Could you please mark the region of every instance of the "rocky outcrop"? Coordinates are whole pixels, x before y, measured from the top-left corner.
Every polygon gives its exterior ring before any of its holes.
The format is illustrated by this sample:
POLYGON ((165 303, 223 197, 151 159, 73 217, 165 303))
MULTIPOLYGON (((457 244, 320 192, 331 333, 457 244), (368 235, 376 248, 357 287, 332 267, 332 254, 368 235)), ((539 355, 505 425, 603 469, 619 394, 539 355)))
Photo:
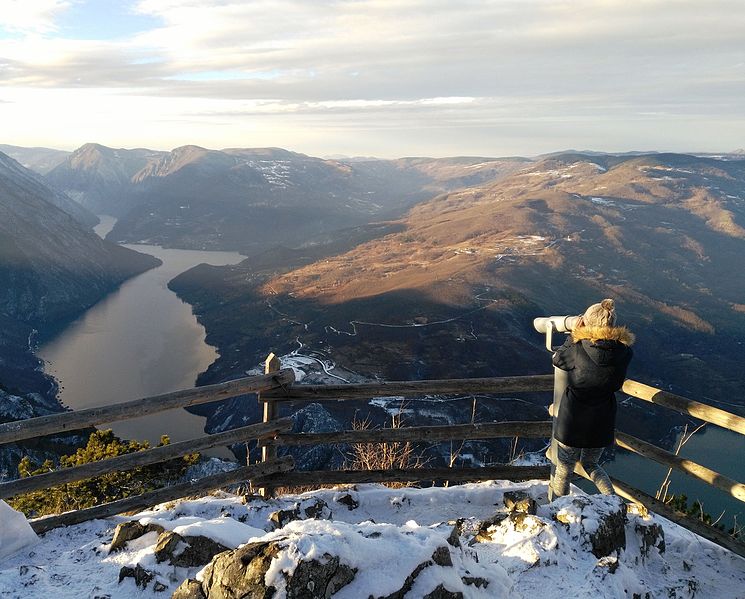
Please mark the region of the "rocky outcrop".
MULTIPOLYGON (((226 599, 268 599, 273 598, 277 590, 274 586, 265 586, 265 576, 273 559, 278 555, 281 549, 277 541, 247 544, 237 549, 217 556, 204 571, 201 584, 193 580, 186 580, 173 594, 174 599, 200 599, 208 597, 218 597, 226 599)), ((330 597, 353 580, 357 571, 339 562, 339 558, 328 554, 319 559, 313 559, 300 562, 292 574, 286 577, 286 598, 291 599, 312 599, 330 597)))
POLYGON ((554 520, 565 525, 572 536, 584 547, 589 547, 594 556, 600 558, 618 553, 626 548, 626 505, 620 497, 614 495, 610 496, 596 496, 592 498, 585 496, 574 496, 561 498, 552 504, 554 520))

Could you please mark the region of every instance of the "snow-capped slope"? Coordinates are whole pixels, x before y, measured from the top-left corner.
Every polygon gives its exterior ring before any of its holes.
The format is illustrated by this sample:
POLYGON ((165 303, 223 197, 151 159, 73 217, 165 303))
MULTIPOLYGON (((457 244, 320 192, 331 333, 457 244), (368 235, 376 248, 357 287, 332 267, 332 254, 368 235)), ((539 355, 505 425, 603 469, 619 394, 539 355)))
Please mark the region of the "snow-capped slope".
MULTIPOLYGON (((51 531, 34 549, 0 562, 0 596, 7 599, 54 596, 58 599, 92 597, 124 598, 167 597, 188 579, 191 590, 218 583, 217 564, 239 555, 264 555, 258 583, 276 588, 275 597, 293 596, 293 580, 311 572, 310 567, 334 566, 333 597, 469 597, 552 598, 645 597, 742 599, 745 595, 745 561, 656 515, 645 515, 631 509, 625 518, 616 497, 573 495, 545 505, 546 483, 534 481, 525 483, 488 482, 443 488, 391 489, 375 485, 319 491, 267 501, 222 493, 196 500, 160 506, 140 514, 51 531), (223 552, 207 568, 172 565, 163 553, 168 530, 182 535, 170 558, 180 564, 196 537, 203 536, 230 550, 246 542, 236 552, 223 552), (139 520, 142 530, 119 551, 109 553, 116 522, 139 520), (510 491, 538 501, 537 513, 507 512, 510 491), (615 549, 605 541, 620 533, 626 549, 615 549)), ((319 571, 299 597, 324 597, 319 571)), ((260 567, 254 560, 244 568, 260 567)))

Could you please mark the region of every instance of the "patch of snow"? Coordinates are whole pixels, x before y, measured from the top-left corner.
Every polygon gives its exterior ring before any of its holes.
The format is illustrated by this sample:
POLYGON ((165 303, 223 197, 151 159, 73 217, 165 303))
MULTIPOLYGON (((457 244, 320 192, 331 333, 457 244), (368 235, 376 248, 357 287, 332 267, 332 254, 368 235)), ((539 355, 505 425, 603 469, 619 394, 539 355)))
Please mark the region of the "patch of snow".
POLYGON ((389 489, 380 485, 360 485, 289 495, 269 500, 218 493, 198 499, 165 504, 129 518, 118 517, 50 531, 32 550, 26 549, 0 563, 0 596, 4 599, 48 598, 79 599, 107 596, 111 599, 152 599, 169 596, 185 578, 199 578, 199 568, 179 568, 154 560, 155 532, 129 542, 120 553, 107 554, 115 524, 130 519, 157 523, 180 534, 207 536, 230 547, 256 540, 277 542, 280 549, 264 579, 277 587, 276 599, 285 597, 285 579, 303 559, 327 560, 326 555, 338 556, 341 563, 358 570, 352 582, 335 593, 334 599, 380 596, 395 592, 418 566, 428 561, 406 596, 413 599, 430 593, 438 585, 469 598, 552 599, 592 599, 640 596, 684 598, 699 597, 739 598, 745 585, 745 560, 656 515, 643 516, 630 513, 625 528, 626 548, 598 560, 580 537, 599 528, 603 512, 618 499, 585 495, 574 487, 573 494, 546 505, 546 481, 509 482, 495 481, 446 487, 389 489), (482 521, 498 512, 506 514, 503 498, 506 491, 524 491, 539 503, 537 514, 521 520, 506 519, 488 528, 488 536, 477 541, 474 536, 482 521), (298 520, 272 531, 270 513, 320 499, 331 508, 332 520, 298 520), (167 592, 156 593, 152 582, 144 589, 137 589, 132 578, 118 583, 119 568, 138 564, 154 573, 167 592), (665 536, 665 550, 661 553, 657 546, 645 547, 640 527, 661 526, 665 536), (431 563, 433 551, 444 546, 452 559, 452 567, 431 563), (460 522, 459 547, 450 546, 447 542, 456 520, 460 522), (464 584, 463 576, 487 580, 487 588, 464 584), (578 494, 584 498, 579 505, 573 502, 578 494), (554 519, 559 512, 566 524, 554 519))
POLYGON ((39 539, 30 526, 23 514, 15 510, 2 500, 0 500, 0 562, 18 552, 29 548, 37 544, 39 539))

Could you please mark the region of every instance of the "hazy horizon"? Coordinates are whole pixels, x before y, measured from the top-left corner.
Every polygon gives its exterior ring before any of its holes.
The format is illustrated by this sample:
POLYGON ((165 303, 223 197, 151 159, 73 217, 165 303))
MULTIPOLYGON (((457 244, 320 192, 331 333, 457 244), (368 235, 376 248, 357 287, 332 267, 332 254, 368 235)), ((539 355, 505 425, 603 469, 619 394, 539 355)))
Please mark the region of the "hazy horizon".
POLYGON ((745 4, 731 0, 717 0, 704 4, 686 0, 548 2, 544 0, 468 0, 456 3, 419 0, 344 0, 310 3, 299 0, 258 0, 250 3, 219 0, 40 0, 34 3, 0 0, 0 108, 5 144, 75 149, 74 140, 93 140, 106 146, 166 149, 191 144, 212 148, 278 146, 317 156, 331 155, 391 157, 410 156, 533 156, 568 148, 595 148, 612 153, 642 150, 680 152, 728 152, 745 146, 745 4))

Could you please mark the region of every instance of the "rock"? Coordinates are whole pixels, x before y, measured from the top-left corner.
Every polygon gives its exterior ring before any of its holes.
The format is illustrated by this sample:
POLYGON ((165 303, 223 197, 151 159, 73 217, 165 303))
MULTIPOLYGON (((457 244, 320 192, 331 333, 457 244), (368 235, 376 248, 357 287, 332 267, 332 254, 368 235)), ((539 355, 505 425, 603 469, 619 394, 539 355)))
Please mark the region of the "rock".
POLYGON ((288 580, 286 592, 287 599, 305 599, 328 598, 353 581, 357 570, 340 563, 339 558, 327 554, 323 556, 327 561, 323 563, 316 560, 303 561, 299 563, 290 579, 288 580))
POLYGON ((473 540, 475 542, 484 542, 491 541, 492 537, 492 534, 489 529, 498 525, 509 516, 508 514, 501 512, 497 512, 492 516, 480 522, 477 531, 473 540))
POLYGON ((236 549, 217 555, 205 569, 203 574, 202 591, 205 597, 213 596, 225 599, 271 599, 277 590, 272 587, 265 587, 264 578, 273 558, 279 553, 280 549, 276 542, 257 542, 247 544, 236 549))
POLYGON ((664 554, 666 548, 664 532, 663 528, 658 524, 654 523, 646 524, 648 523, 637 522, 634 527, 634 531, 640 537, 640 554, 645 558, 649 556, 650 549, 656 548, 660 555, 664 554))
POLYGON ((462 592, 454 592, 449 590, 445 588, 443 584, 439 584, 434 590, 423 597, 423 599, 463 599, 464 596, 462 592))
MULTIPOLYGON (((277 541, 251 543, 216 556, 204 571, 202 585, 195 581, 185 581, 174 594, 174 599, 204 599, 208 597, 218 597, 222 599, 272 599, 277 589, 265 586, 265 576, 273 560, 281 552, 277 541)), ((355 579, 356 570, 340 562, 338 557, 325 554, 321 560, 313 559, 300 562, 291 576, 286 579, 286 599, 313 599, 330 597, 355 579)))
POLYGON ((160 563, 167 560, 172 565, 179 567, 191 567, 202 566, 210 562, 215 555, 229 550, 229 548, 209 538, 202 536, 191 536, 183 537, 171 531, 165 531, 159 538, 154 550, 156 561, 160 563))
POLYGON ((506 491, 503 496, 503 500, 504 504, 510 512, 517 512, 535 515, 537 511, 537 505, 535 500, 527 493, 523 491, 506 491))
POLYGON ((334 499, 337 503, 341 503, 342 505, 346 505, 350 511, 356 509, 360 504, 353 498, 351 494, 348 493, 334 499))
POLYGON ((134 568, 126 566, 121 568, 119 575, 119 584, 126 578, 130 577, 134 579, 136 586, 145 589, 150 582, 154 579, 155 573, 145 569, 141 565, 137 564, 134 568))
POLYGON ((302 506, 302 510, 308 519, 331 519, 332 515, 331 509, 329 507, 326 502, 321 499, 314 498, 311 504, 302 506))
POLYGON ((172 599, 207 599, 202 590, 202 585, 197 581, 192 579, 188 579, 181 584, 172 595, 172 599))
POLYGON ((269 519, 275 530, 282 528, 289 522, 299 519, 300 515, 300 509, 298 504, 296 503, 293 509, 278 510, 270 514, 269 519))
POLYGON ((595 557, 599 558, 619 552, 626 547, 625 525, 626 521, 626 504, 616 495, 604 496, 600 495, 588 496, 563 496, 554 502, 553 509, 557 510, 553 515, 554 519, 566 525, 568 530, 574 530, 579 538, 582 545, 591 547, 591 551, 595 557))
POLYGON ((168 587, 162 583, 158 581, 156 581, 153 587, 153 591, 156 592, 161 592, 166 591, 168 587))
POLYGON ((448 544, 452 546, 457 548, 461 547, 459 532, 459 528, 456 524, 452 529, 449 535, 446 540, 447 540, 448 544))
POLYGON ((143 526, 139 521, 129 521, 117 525, 109 550, 109 554, 123 549, 127 542, 138 538, 150 532, 156 532, 161 533, 165 530, 162 526, 152 523, 143 526))
POLYGON ((290 509, 278 510, 270 514, 269 519, 273 525, 275 530, 282 528, 291 521, 302 519, 330 519, 332 514, 331 510, 325 501, 316 498, 305 505, 301 503, 295 503, 293 508, 290 509))
POLYGON ((461 579, 465 585, 470 586, 474 586, 477 588, 487 588, 489 584, 489 580, 479 577, 464 576, 466 577, 461 577, 461 579))
POLYGON ((617 571, 619 564, 618 558, 614 556, 606 556, 599 559, 596 565, 596 568, 605 568, 611 575, 617 571))
POLYGON ((545 528, 546 524, 536 516, 522 512, 512 512, 503 522, 503 524, 507 525, 519 532, 526 532, 530 534, 536 534, 541 530, 545 528))
POLYGON ((441 546, 436 549, 433 554, 432 559, 435 564, 446 567, 452 567, 453 563, 449 549, 445 546, 441 546))

